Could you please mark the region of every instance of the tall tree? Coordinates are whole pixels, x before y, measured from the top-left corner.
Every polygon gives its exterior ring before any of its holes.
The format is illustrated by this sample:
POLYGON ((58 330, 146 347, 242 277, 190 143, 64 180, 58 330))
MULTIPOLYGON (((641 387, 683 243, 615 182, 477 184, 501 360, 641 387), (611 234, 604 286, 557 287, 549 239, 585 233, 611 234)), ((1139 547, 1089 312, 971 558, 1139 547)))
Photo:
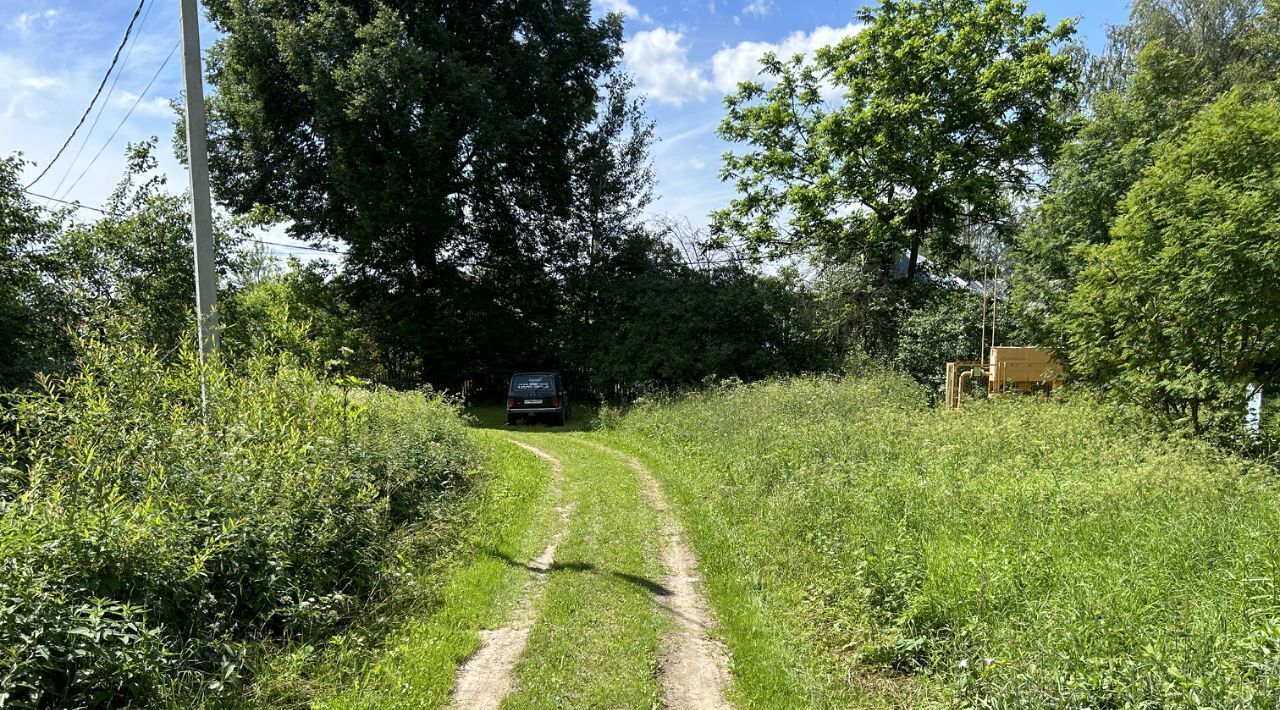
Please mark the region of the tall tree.
POLYGON ((380 337, 407 367, 435 380, 475 369, 492 344, 532 342, 554 309, 545 295, 555 288, 542 266, 573 240, 574 179, 583 144, 597 116, 601 83, 621 56, 621 17, 593 20, 590 0, 447 2, 443 0, 208 0, 209 17, 224 35, 210 51, 209 78, 217 93, 210 99, 211 166, 220 198, 238 212, 268 205, 289 222, 294 235, 315 242, 344 241, 353 301, 379 323, 380 337))
POLYGON ((1015 306, 1037 341, 1066 353, 1066 330, 1062 319, 1066 295, 1073 290, 1086 247, 1107 243, 1123 197, 1154 160, 1154 149, 1169 136, 1179 134, 1202 107, 1233 85, 1274 77, 1280 69, 1280 32, 1271 31, 1278 20, 1273 3, 1255 0, 1138 0, 1128 24, 1112 30, 1107 50, 1094 60, 1088 77, 1087 102, 1080 111, 1085 123, 1052 168, 1046 199, 1031 212, 1025 229, 1015 238, 1015 306))
POLYGON ((1085 265, 1065 307, 1066 345, 1076 372, 1175 420, 1187 420, 1195 430, 1239 426, 1247 384, 1267 384, 1280 374, 1280 199, 1280 100, 1272 88, 1260 91, 1235 89, 1197 114, 1182 133, 1171 136, 1156 149, 1155 160, 1127 193, 1108 242, 1085 248, 1085 265))
POLYGON ((1109 28, 1107 44, 1102 53, 1090 60, 1085 96, 1093 97, 1105 92, 1123 90, 1139 70, 1138 58, 1144 48, 1159 41, 1167 51, 1185 59, 1191 71, 1215 94, 1267 63, 1258 61, 1262 55, 1276 49, 1267 38, 1268 4, 1274 4, 1272 0, 1135 0, 1130 4, 1130 22, 1109 28))
POLYGON ((1029 15, 1020 0, 887 0, 858 14, 866 29, 834 46, 819 50, 814 63, 768 55, 762 69, 775 85, 748 81, 726 100, 728 113, 719 130, 726 140, 750 145, 750 151, 726 156, 723 177, 735 181, 741 196, 716 215, 716 230, 722 239, 741 237, 752 247, 773 251, 816 250, 821 258, 839 263, 870 262, 887 280, 899 255, 907 254, 906 277, 914 277, 922 252, 944 269, 960 255, 958 238, 966 224, 996 224, 1008 217, 1010 201, 1032 189, 1037 166, 1053 158, 1068 131, 1062 115, 1069 102, 1077 64, 1063 48, 1075 30, 1069 21, 1050 27, 1042 14, 1029 15))

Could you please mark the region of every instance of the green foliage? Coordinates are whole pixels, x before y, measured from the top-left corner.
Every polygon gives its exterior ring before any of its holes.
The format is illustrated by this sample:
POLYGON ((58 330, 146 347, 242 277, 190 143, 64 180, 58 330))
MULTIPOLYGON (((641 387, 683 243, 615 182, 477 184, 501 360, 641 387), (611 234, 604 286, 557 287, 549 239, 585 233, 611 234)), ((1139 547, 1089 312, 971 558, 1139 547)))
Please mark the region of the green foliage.
POLYGON ((1129 6, 1130 22, 1108 29, 1108 43, 1102 54, 1092 58, 1087 76, 1087 95, 1093 97, 1109 92, 1121 91, 1130 83, 1141 63, 1140 54, 1148 47, 1158 43, 1167 51, 1184 59, 1202 89, 1218 93, 1238 83, 1268 78, 1268 69, 1273 71, 1278 65, 1275 5, 1274 0, 1135 0, 1129 6))
MULTIPOLYGON (((982 341, 983 306, 981 295, 961 290, 940 289, 931 293, 926 302, 912 311, 903 319, 890 363, 926 386, 932 398, 940 397, 944 388, 946 362, 977 359, 982 341)), ((1007 327, 1000 331, 1002 342, 1017 342, 1016 335, 1007 327)), ((991 322, 991 313, 986 313, 987 322, 991 322)))
POLYGON ((343 372, 367 378, 384 379, 397 373, 396 364, 386 362, 385 353, 351 304, 343 288, 343 282, 331 264, 303 265, 294 261, 284 273, 270 274, 226 294, 221 303, 224 315, 223 342, 228 351, 252 353, 264 352, 289 353, 307 366, 318 371, 333 369, 333 363, 341 362, 343 372))
POLYGON ((568 286, 571 293, 582 295, 566 308, 565 322, 559 329, 567 341, 561 359, 576 385, 609 400, 625 399, 652 389, 693 387, 712 377, 755 379, 775 373, 820 369, 830 364, 830 358, 814 337, 814 324, 806 306, 808 298, 788 277, 759 277, 737 264, 694 267, 679 261, 669 245, 642 233, 624 241, 617 253, 604 259, 568 286))
MULTIPOLYGON (((89 223, 72 222, 50 239, 45 257, 48 277, 63 296, 66 308, 64 325, 104 327, 102 321, 130 324, 130 337, 167 352, 180 347, 194 330, 194 273, 189 198, 164 192, 166 178, 156 173, 155 140, 129 146, 127 173, 103 207, 109 214, 89 223)), ((230 225, 220 219, 216 224, 217 267, 220 280, 225 281, 233 265, 234 249, 241 235, 230 225)))
POLYGON ((28 382, 32 372, 45 368, 62 358, 60 346, 65 339, 59 331, 63 325, 58 318, 60 304, 57 292, 41 275, 46 258, 41 252, 41 247, 59 227, 57 220, 42 213, 21 190, 19 175, 23 163, 20 156, 0 157, 0 334, 0 387, 9 387, 28 382))
POLYGON ((859 13, 867 28, 836 45, 820 50, 812 66, 800 56, 790 59, 766 56, 762 69, 777 84, 745 83, 726 102, 728 112, 719 132, 726 140, 749 144, 751 152, 726 156, 723 177, 736 181, 741 196, 716 216, 716 229, 722 239, 743 238, 752 248, 771 251, 816 250, 823 259, 842 264, 866 261, 886 280, 900 254, 909 254, 907 276, 913 278, 922 249, 942 269, 950 268, 961 254, 958 238, 966 225, 998 225, 1008 219, 1010 198, 1024 195, 1032 186, 1032 165, 1052 159, 1067 132, 1062 115, 1077 68, 1070 55, 1058 49, 1075 32, 1070 21, 1051 28, 1042 15, 1027 15, 1025 2, 1014 0, 888 0, 859 13))
POLYGON ((511 443, 502 430, 472 430, 484 450, 486 475, 461 505, 448 507, 449 524, 424 529, 434 550, 424 556, 422 548, 406 549, 403 563, 419 588, 415 597, 390 609, 383 607, 326 644, 301 644, 273 657, 267 670, 255 677, 252 691, 255 707, 353 708, 443 707, 453 690, 458 662, 472 654, 480 644, 480 630, 503 625, 509 602, 516 598, 528 574, 523 566, 509 564, 509 560, 535 559, 545 548, 555 516, 545 513, 553 504, 549 498, 551 471, 543 460, 511 443))
POLYGON ((208 369, 210 411, 203 415, 198 365, 192 356, 169 362, 138 346, 86 342, 75 372, 44 380, 39 390, 7 397, 0 432, 0 683, 0 693, 17 706, 147 705, 198 690, 216 697, 241 681, 256 639, 310 634, 334 628, 367 596, 390 582, 382 578, 397 529, 439 507, 440 500, 465 487, 476 456, 454 408, 434 396, 355 391, 319 378, 287 354, 242 358, 234 371, 216 360, 208 369))
MULTIPOLYGON (((108 331, 169 353, 181 347, 194 333, 193 270, 188 199, 164 192, 165 178, 156 174, 155 139, 129 146, 127 172, 104 206, 107 214, 91 222, 79 221, 71 209, 51 214, 28 201, 17 181, 18 158, 0 159, 0 320, 7 337, 0 345, 0 386, 30 386, 38 372, 59 372, 73 364, 75 337, 96 337, 108 331)), ((219 220, 215 221, 216 263, 222 281, 243 265, 234 250, 244 233, 245 223, 219 220)))
POLYGON ((927 408, 920 388, 897 375, 850 379, 801 379, 737 387, 635 408, 612 433, 651 453, 668 494, 678 502, 715 604, 733 598, 725 634, 735 657, 736 688, 744 706, 777 707, 779 675, 803 698, 786 706, 836 707, 864 697, 868 704, 997 707, 1273 707, 1280 694, 1280 601, 1280 562, 1273 542, 1280 533, 1280 507, 1273 480, 1257 468, 1196 443, 1159 440, 1133 424, 1125 413, 1082 400, 1062 402, 1012 398, 953 411, 927 408), (758 613, 750 625, 731 620, 758 613))
POLYGON ((1130 23, 1112 30, 1107 50, 1093 61, 1086 86, 1088 101, 1081 111, 1085 124, 1051 169, 1048 194, 1032 212, 1027 226, 1016 238, 1014 290, 1015 307, 1036 340, 1061 352, 1067 351, 1063 315, 1089 246, 1109 243, 1123 197, 1154 161, 1156 147, 1179 134, 1200 109, 1234 84, 1272 79, 1280 68, 1280 54, 1274 49, 1279 35, 1274 3, 1255 0, 1142 0, 1134 4, 1130 23))
POLYGON ((210 98, 211 164, 220 197, 237 213, 248 214, 265 207, 290 224, 292 234, 315 243, 339 241, 348 246, 341 288, 381 350, 382 365, 393 378, 425 380, 453 389, 555 357, 551 327, 559 312, 563 279, 617 240, 649 198, 647 151, 653 131, 615 66, 621 55, 621 16, 593 19, 589 0, 536 3, 366 2, 354 0, 214 0, 207 2, 210 19, 223 34, 210 51, 208 79, 217 92, 210 98))
POLYGON ((1107 243, 1123 197, 1153 159, 1153 149, 1161 140, 1191 116, 1204 99, 1194 89, 1198 81, 1189 73, 1188 62, 1155 43, 1138 56, 1138 70, 1124 93, 1108 93, 1095 98, 1094 117, 1080 132, 1076 141, 1067 146, 1052 173, 1049 194, 1033 211, 1026 229, 1016 238, 1014 294, 1017 307, 1040 342, 1064 350, 1062 315, 1064 303, 1084 265, 1083 247, 1107 243))
POLYGON ((1067 346, 1075 372, 1175 420, 1189 422, 1197 432, 1207 427, 1230 430, 1241 427, 1246 384, 1267 382, 1280 364, 1280 247, 1274 237, 1280 229, 1280 104, 1273 92, 1232 91, 1203 109, 1180 134, 1156 148, 1154 163, 1135 183, 1121 205, 1109 242, 1083 251, 1086 261, 1065 307, 1067 346))

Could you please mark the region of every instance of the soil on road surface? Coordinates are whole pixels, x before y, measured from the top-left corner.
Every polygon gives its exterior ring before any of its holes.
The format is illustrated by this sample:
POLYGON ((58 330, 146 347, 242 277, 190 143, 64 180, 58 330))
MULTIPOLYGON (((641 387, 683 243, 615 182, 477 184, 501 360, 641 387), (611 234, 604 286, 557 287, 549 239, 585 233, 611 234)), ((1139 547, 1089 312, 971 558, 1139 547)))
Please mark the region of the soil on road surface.
POLYGON ((674 510, 668 505, 658 482, 639 460, 590 440, 590 436, 566 433, 520 434, 509 441, 541 457, 552 470, 550 500, 558 517, 542 554, 522 565, 528 570, 510 615, 500 628, 481 631, 482 645, 458 667, 452 700, 453 707, 468 710, 503 707, 662 707, 674 710, 722 710, 732 708, 726 697, 730 679, 727 649, 714 637, 715 618, 701 591, 697 557, 674 510), (569 563, 556 560, 560 547, 568 554, 569 563))
POLYGON ((459 667, 455 689, 453 705, 460 710, 482 710, 499 707, 501 702, 514 688, 513 671, 526 646, 536 618, 536 608, 546 590, 546 574, 552 567, 557 547, 567 535, 573 506, 563 502, 564 474, 560 460, 532 446, 512 441, 517 445, 543 458, 553 469, 552 493, 557 502, 556 510, 559 514, 559 526, 543 553, 528 565, 531 574, 523 586, 516 608, 508 624, 500 629, 481 631, 482 643, 479 649, 459 667))
POLYGON ((661 584, 671 593, 656 599, 663 609, 676 622, 677 630, 666 637, 660 664, 662 695, 666 707, 672 710, 718 710, 731 708, 724 695, 729 682, 728 659, 724 645, 710 635, 715 623, 699 587, 697 556, 686 542, 683 527, 668 505, 657 481, 639 460, 603 446, 599 448, 625 459, 638 476, 645 499, 661 516, 661 559, 666 572, 661 584))

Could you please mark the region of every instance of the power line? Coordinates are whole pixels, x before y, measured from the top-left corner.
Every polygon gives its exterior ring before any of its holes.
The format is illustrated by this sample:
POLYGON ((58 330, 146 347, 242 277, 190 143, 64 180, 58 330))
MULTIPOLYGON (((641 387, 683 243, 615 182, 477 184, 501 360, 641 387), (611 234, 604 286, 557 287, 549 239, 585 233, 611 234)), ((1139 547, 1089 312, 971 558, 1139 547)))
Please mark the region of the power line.
POLYGON ((174 45, 169 54, 139 95, 115 129, 94 156, 89 163, 67 190, 64 196, 70 194, 93 166, 126 123, 136 108, 146 96, 154 83, 166 67, 178 48, 180 41, 174 43, 174 45))
MULTIPOLYGON (((316 247, 299 244, 289 244, 268 240, 250 238, 245 241, 288 249, 309 251, 339 255, 345 255, 344 251, 331 248, 316 247)), ((121 217, 122 215, 101 208, 37 193, 24 189, 25 193, 33 197, 49 200, 81 209, 93 211, 110 217, 121 217)))
POLYGON ((84 204, 37 193, 32 191, 27 188, 22 188, 23 192, 33 197, 55 202, 82 209, 86 209, 110 216, 120 216, 115 213, 96 207, 85 205, 84 204))
MULTIPOLYGON (((98 107, 88 131, 59 182, 52 192, 57 195, 74 168, 76 162, 82 154, 88 143, 114 93, 116 87, 127 66, 128 62, 137 46, 139 41, 135 38, 120 63, 120 69, 116 72, 105 97, 98 107)), ((141 34, 145 27, 151 11, 154 7, 154 2, 146 7, 146 11, 142 16, 141 21, 138 25, 138 32, 141 34)), ((71 193, 70 187, 63 196, 71 193)))
POLYGON ((64 143, 38 176, 25 187, 30 188, 47 174, 51 167, 59 158, 70 144, 92 110, 118 61, 128 39, 146 1, 140 0, 126 29, 125 35, 115 53, 108 69, 94 95, 89 105, 64 143))
MULTIPOLYGON (((326 253, 345 256, 347 252, 336 249, 297 244, 288 244, 274 241, 251 238, 246 241, 288 249, 326 253)), ((680 261, 676 263, 689 267, 749 263, 753 260, 749 257, 728 257, 726 258, 696 261, 680 261)), ((82 209, 86 209, 110 216, 117 217, 121 215, 96 207, 43 195, 24 189, 23 191, 34 197, 50 200, 82 209)), ((462 266, 481 266, 479 263, 462 264, 462 266)))
POLYGON ((314 247, 306 245, 293 244, 289 244, 253 238, 248 240, 256 243, 284 248, 342 255, 346 255, 346 252, 330 248, 314 247))

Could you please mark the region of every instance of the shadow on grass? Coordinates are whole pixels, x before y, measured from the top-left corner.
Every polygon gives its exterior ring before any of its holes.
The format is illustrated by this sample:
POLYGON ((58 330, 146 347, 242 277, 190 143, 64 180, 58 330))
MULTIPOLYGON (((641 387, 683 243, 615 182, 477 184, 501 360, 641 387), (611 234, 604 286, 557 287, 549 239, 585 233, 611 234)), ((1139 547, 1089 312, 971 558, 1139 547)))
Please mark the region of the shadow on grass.
POLYGON ((670 589, 652 580, 642 576, 610 570, 602 569, 590 562, 554 562, 546 569, 532 566, 514 559, 496 550, 485 548, 484 553, 513 567, 518 567, 535 574, 544 574, 560 571, 578 572, 610 576, 637 586, 656 596, 666 597, 674 594, 670 589))
POLYGON ((471 419, 471 425, 477 428, 521 432, 561 433, 589 431, 593 429, 596 421, 596 410, 594 406, 583 404, 573 404, 570 420, 563 426, 552 425, 550 419, 523 420, 515 425, 507 425, 506 420, 506 408, 501 404, 470 405, 466 410, 471 419))

